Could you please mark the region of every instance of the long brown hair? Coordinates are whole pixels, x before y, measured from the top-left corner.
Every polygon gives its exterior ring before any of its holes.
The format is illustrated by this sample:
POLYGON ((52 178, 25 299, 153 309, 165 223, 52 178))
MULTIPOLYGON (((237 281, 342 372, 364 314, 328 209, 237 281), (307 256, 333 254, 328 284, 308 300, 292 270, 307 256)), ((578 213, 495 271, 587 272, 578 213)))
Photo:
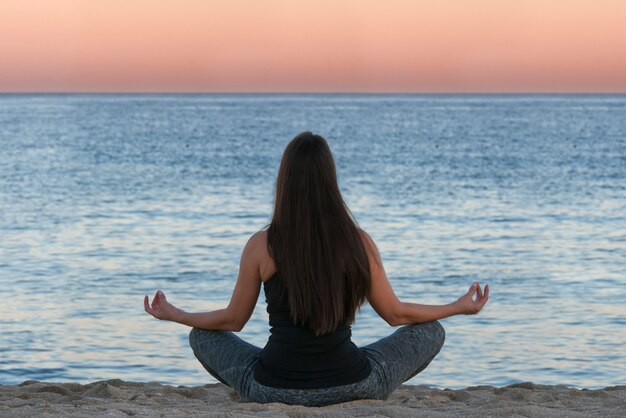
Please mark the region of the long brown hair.
POLYGON ((317 336, 334 331, 338 326, 351 324, 370 290, 371 284, 371 275, 368 258, 358 224, 343 199, 339 189, 333 156, 326 140, 319 135, 307 131, 299 134, 288 144, 283 153, 275 187, 275 198, 273 215, 268 230, 268 248, 286 289, 291 316, 296 324, 311 329, 317 336))

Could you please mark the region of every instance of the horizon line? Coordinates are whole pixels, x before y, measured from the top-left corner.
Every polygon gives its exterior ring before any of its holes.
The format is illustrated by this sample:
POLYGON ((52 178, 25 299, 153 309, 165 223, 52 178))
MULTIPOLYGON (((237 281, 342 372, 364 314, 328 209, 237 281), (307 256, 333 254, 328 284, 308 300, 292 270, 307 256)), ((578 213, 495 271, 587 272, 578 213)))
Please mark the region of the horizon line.
POLYGON ((378 92, 356 91, 251 91, 172 91, 168 90, 162 91, 101 91, 95 90, 93 91, 0 91, 0 95, 61 95, 65 94, 70 95, 136 95, 626 95, 626 91, 607 92, 601 91, 573 91, 569 92, 557 91, 499 91, 495 92, 487 91, 464 92, 448 91, 424 92, 417 91, 413 92, 406 92, 384 91, 378 92))

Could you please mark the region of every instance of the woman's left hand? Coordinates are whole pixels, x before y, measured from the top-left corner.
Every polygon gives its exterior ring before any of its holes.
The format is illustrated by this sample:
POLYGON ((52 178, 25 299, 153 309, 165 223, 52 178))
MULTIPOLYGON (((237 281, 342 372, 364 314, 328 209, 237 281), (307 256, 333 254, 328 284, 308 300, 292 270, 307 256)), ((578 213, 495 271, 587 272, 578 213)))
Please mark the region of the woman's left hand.
POLYGON ((144 299, 144 307, 147 312, 156 318, 162 320, 174 320, 176 314, 181 311, 173 305, 168 302, 166 298, 164 293, 160 290, 158 290, 155 295, 152 304, 149 303, 149 297, 146 295, 144 299))

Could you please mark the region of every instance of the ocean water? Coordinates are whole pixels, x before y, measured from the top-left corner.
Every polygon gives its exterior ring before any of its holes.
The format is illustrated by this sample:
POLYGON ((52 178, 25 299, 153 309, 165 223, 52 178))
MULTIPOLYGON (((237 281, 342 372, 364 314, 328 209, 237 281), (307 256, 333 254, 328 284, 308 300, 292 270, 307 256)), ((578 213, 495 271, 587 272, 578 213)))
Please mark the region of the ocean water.
MULTIPOLYGON (((302 129, 325 135, 335 156, 341 190, 358 223, 377 241, 389 279, 401 300, 429 304, 453 302, 474 280, 491 285, 491 300, 479 315, 443 319, 448 336, 443 349, 430 366, 407 383, 456 388, 479 384, 504 385, 520 381, 594 388, 626 383, 626 95, 0 95, 0 383, 8 384, 30 379, 85 382, 110 378, 189 385, 215 383, 194 357, 188 345, 188 326, 155 320, 143 311, 143 296, 161 288, 176 306, 196 312, 226 307, 236 280, 240 253, 249 236, 270 221, 275 178, 284 146, 302 129)), ((352 328, 356 345, 368 344, 394 331, 365 304, 352 328)), ((262 290, 255 312, 239 336, 262 348, 269 334, 262 290)))

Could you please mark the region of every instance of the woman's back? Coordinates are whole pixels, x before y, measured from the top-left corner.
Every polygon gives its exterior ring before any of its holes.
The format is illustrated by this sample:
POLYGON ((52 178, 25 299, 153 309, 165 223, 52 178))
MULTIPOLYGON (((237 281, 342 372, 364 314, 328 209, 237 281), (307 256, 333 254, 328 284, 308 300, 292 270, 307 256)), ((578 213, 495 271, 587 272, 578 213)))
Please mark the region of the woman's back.
POLYGON ((371 372, 370 364, 364 354, 351 340, 351 326, 347 324, 338 327, 335 331, 316 337, 312 330, 300 326, 296 326, 290 314, 281 275, 276 271, 270 278, 264 281, 263 285, 269 318, 270 336, 266 345, 262 350, 259 361, 254 370, 254 379, 266 386, 285 388, 316 388, 336 386, 353 383, 366 378, 371 372))

